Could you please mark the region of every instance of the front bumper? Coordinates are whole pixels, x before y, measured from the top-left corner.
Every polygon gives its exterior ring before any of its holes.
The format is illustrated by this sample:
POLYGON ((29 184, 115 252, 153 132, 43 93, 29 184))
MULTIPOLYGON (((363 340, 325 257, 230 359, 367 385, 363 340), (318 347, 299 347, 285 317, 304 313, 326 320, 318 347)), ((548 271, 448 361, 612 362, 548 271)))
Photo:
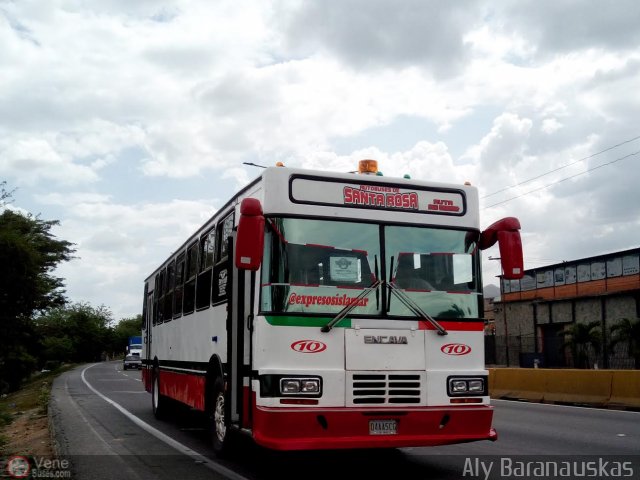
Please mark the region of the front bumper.
POLYGON ((389 448, 443 445, 484 440, 497 440, 497 432, 491 427, 493 411, 491 406, 459 406, 388 410, 376 409, 347 409, 270 408, 254 407, 253 418, 253 435, 256 442, 265 447, 277 450, 336 449, 359 448, 389 448), (397 435, 370 435, 368 423, 372 420, 397 420, 397 435))

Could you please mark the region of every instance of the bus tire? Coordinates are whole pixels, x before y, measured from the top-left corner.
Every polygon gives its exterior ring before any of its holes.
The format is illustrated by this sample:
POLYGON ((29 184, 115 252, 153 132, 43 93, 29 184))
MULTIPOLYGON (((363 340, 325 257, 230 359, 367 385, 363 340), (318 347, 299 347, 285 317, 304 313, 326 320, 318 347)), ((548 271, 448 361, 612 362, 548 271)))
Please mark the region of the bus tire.
POLYGON ((230 452, 232 445, 232 433, 229 427, 229 421, 226 412, 226 401, 224 389, 224 383, 221 377, 217 377, 214 383, 212 391, 212 405, 209 415, 213 449, 216 455, 220 457, 226 456, 230 452))
POLYGON ((159 371, 157 368, 153 370, 152 377, 152 407, 155 418, 160 420, 166 417, 166 415, 168 408, 168 399, 164 396, 160 394, 160 388, 159 371))

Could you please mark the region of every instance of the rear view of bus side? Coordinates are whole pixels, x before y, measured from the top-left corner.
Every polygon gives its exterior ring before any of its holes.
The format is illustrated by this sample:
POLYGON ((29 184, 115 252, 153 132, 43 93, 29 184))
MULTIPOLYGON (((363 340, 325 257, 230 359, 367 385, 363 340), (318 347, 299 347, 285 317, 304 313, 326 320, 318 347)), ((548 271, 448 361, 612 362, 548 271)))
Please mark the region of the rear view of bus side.
POLYGON ((426 446, 495 439, 484 359, 484 331, 480 251, 499 242, 504 278, 521 278, 523 269, 518 220, 510 216, 480 231, 477 189, 469 185, 452 185, 376 175, 376 162, 362 161, 359 174, 315 171, 277 167, 264 169, 261 176, 235 196, 144 281, 143 380, 157 417, 168 414, 169 397, 206 413, 215 451, 220 454, 233 447, 235 434, 249 434, 259 445, 279 450, 426 446))

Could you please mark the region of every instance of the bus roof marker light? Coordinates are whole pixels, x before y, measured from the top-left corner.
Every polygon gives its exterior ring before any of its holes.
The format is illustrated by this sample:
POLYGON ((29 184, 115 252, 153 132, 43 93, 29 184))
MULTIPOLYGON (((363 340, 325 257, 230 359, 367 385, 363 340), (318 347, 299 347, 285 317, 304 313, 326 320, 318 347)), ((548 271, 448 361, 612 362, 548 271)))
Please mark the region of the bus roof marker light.
POLYGON ((364 160, 360 160, 358 166, 358 173, 363 174, 378 174, 378 165, 376 160, 366 159, 364 160))
POLYGON ((276 162, 275 166, 278 167, 285 167, 284 163, 279 161, 277 162, 276 162))

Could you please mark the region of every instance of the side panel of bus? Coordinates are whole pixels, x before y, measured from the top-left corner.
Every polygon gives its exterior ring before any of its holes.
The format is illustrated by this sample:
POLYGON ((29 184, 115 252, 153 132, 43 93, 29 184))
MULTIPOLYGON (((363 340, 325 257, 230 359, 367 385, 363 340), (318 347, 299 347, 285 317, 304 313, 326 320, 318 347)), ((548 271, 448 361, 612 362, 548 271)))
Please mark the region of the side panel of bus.
MULTIPOLYGON (((153 375, 159 375, 159 394, 203 411, 207 409, 207 388, 222 374, 229 383, 229 403, 232 422, 248 426, 249 403, 249 395, 244 395, 244 391, 249 389, 251 345, 250 326, 246 320, 253 307, 255 274, 233 271, 233 241, 231 236, 226 236, 237 221, 236 205, 241 199, 236 197, 230 206, 212 220, 178 250, 175 256, 146 281, 147 295, 145 329, 143 333, 144 353, 143 381, 146 391, 152 392, 153 375), (186 255, 186 271, 189 271, 189 248, 195 244, 199 245, 197 272, 192 279, 187 272, 182 282, 175 282, 171 291, 162 283, 167 281, 167 265, 175 264, 174 276, 181 270, 175 261, 186 255), (210 267, 203 270, 201 261, 207 248, 207 234, 215 232, 215 259, 210 267), (171 292, 173 305, 171 318, 158 312, 163 308, 167 291, 171 292), (206 305, 192 299, 192 294, 200 298, 203 284, 209 299, 206 305), (183 308, 176 308, 176 298, 179 290, 183 308), (223 260, 218 260, 223 240, 225 255, 223 260), (234 222, 228 225, 223 225, 228 218, 234 222)), ((249 195, 260 195, 261 189, 259 184, 249 195)))

